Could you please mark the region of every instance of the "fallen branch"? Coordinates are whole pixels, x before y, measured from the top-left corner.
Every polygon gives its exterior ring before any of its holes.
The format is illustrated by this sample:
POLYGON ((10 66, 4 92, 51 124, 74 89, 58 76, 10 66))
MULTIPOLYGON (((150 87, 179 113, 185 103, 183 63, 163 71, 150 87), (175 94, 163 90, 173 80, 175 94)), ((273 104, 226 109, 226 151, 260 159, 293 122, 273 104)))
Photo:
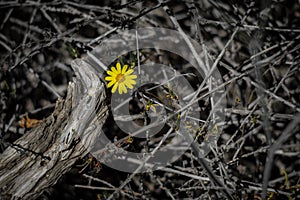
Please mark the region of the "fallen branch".
POLYGON ((44 190, 54 185, 62 175, 69 171, 77 159, 86 155, 89 151, 88 147, 92 147, 96 137, 100 132, 108 114, 108 109, 105 103, 106 96, 103 83, 102 83, 98 74, 94 68, 83 60, 75 60, 72 64, 73 70, 75 71, 76 77, 69 85, 66 98, 57 100, 55 109, 53 113, 39 124, 40 125, 30 131, 11 145, 0 157, 0 199, 22 198, 23 199, 35 199, 42 194, 44 190))

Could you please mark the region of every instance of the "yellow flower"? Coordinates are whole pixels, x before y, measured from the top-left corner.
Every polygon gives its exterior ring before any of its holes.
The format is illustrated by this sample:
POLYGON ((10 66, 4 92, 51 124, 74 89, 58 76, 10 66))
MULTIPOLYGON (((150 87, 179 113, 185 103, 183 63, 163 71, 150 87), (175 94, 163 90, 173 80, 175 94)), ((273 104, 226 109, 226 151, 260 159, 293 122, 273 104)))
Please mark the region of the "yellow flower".
POLYGON ((136 83, 135 78, 136 80, 137 76, 132 74, 135 71, 132 69, 128 69, 128 65, 124 65, 121 69, 121 65, 119 62, 116 64, 116 68, 114 67, 111 68, 111 70, 107 70, 107 71, 108 76, 104 79, 109 82, 107 86, 108 88, 112 87, 111 93, 115 93, 118 87, 118 94, 127 93, 127 86, 129 89, 133 89, 133 85, 137 84, 136 83))

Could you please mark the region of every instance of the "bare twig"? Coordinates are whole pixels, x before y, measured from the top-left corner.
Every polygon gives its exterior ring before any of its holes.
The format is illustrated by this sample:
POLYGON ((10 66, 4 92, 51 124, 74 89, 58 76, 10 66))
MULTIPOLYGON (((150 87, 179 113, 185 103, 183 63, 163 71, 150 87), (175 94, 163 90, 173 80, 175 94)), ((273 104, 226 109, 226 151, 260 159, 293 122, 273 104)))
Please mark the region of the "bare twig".
POLYGON ((270 178, 271 171, 274 158, 275 151, 281 147, 284 142, 286 142, 286 140, 294 134, 297 129, 296 128, 300 123, 300 114, 298 113, 295 117, 293 121, 289 123, 289 124, 284 130, 281 135, 271 146, 268 152, 267 158, 265 163, 266 163, 264 171, 262 189, 262 196, 265 200, 267 197, 267 192, 268 182, 270 178))

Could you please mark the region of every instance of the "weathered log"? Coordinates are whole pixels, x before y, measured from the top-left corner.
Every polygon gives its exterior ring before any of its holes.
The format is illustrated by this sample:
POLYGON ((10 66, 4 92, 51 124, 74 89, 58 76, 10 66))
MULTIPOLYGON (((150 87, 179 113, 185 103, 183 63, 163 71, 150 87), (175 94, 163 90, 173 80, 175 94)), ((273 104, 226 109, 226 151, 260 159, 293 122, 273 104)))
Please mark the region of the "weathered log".
POLYGON ((55 184, 63 174, 70 170, 72 166, 78 158, 85 156, 89 151, 88 147, 92 147, 94 142, 106 119, 108 114, 108 109, 105 103, 106 95, 104 85, 101 81, 98 73, 93 67, 83 60, 78 59, 72 62, 72 67, 76 75, 73 82, 69 83, 66 99, 58 99, 56 105, 54 112, 40 123, 39 126, 31 130, 22 137, 17 140, 13 145, 6 149, 0 157, 0 199, 35 199, 47 189, 55 184))

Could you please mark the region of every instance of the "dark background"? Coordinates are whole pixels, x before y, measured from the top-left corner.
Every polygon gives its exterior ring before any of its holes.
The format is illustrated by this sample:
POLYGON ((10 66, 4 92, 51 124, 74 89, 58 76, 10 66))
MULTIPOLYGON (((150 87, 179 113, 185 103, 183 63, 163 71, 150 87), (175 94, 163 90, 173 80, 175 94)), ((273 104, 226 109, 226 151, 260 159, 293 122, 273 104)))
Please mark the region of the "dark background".
MULTIPOLYGON (((27 115, 31 119, 41 120, 50 115, 54 108, 56 99, 65 97, 68 83, 72 80, 73 74, 70 64, 73 59, 83 57, 102 41, 88 44, 94 39, 117 27, 119 31, 152 26, 170 28, 175 30, 170 17, 174 16, 186 34, 204 45, 211 60, 215 61, 227 42, 231 41, 217 66, 225 81, 231 82, 226 86, 227 92, 226 122, 214 153, 210 153, 207 158, 211 170, 216 176, 220 176, 227 189, 236 199, 262 199, 261 195, 265 168, 268 164, 271 169, 267 196, 271 199, 299 199, 300 170, 299 155, 299 124, 294 127, 290 137, 277 147, 274 153, 274 161, 270 164, 266 161, 270 146, 282 136, 283 132, 300 110, 300 72, 299 68, 300 54, 300 2, 291 0, 255 1, 230 0, 222 1, 205 0, 201 1, 164 1, 162 5, 156 1, 137 1, 133 0, 115 1, 31 1, 0 1, 0 115, 0 153, 34 126, 22 128, 19 121, 27 115), (165 13, 163 5, 167 5, 170 9, 165 13), (258 90, 253 82, 261 86, 263 90, 258 90), (233 81, 237 74, 243 75, 233 81), (230 145, 225 145, 231 139, 230 145), (231 38, 237 28, 235 36, 231 38)), ((184 199, 226 199, 221 190, 211 182, 201 181, 171 172, 156 171, 151 173, 137 174, 122 190, 129 195, 120 194, 113 198, 122 199, 184 199)), ((48 189, 39 199, 106 199, 114 190, 97 189, 92 187, 116 188, 131 175, 117 171, 103 165, 89 155, 79 160, 69 173, 63 176, 53 188, 48 189), (107 182, 93 181, 88 177, 94 177, 107 182), (82 189, 83 185, 90 187, 82 189)), ((207 178, 207 173, 196 160, 190 149, 177 161, 169 166, 175 169, 207 178)), ((172 63, 182 72, 196 73, 185 65, 181 59, 167 54, 149 51, 143 56, 172 63)), ((123 135, 114 125, 113 119, 108 117, 106 132, 114 131, 117 136, 123 135)), ((195 87, 200 85, 199 78, 191 78, 191 83, 195 87)), ((129 145, 128 149, 138 149, 140 145, 136 142, 129 145)))

